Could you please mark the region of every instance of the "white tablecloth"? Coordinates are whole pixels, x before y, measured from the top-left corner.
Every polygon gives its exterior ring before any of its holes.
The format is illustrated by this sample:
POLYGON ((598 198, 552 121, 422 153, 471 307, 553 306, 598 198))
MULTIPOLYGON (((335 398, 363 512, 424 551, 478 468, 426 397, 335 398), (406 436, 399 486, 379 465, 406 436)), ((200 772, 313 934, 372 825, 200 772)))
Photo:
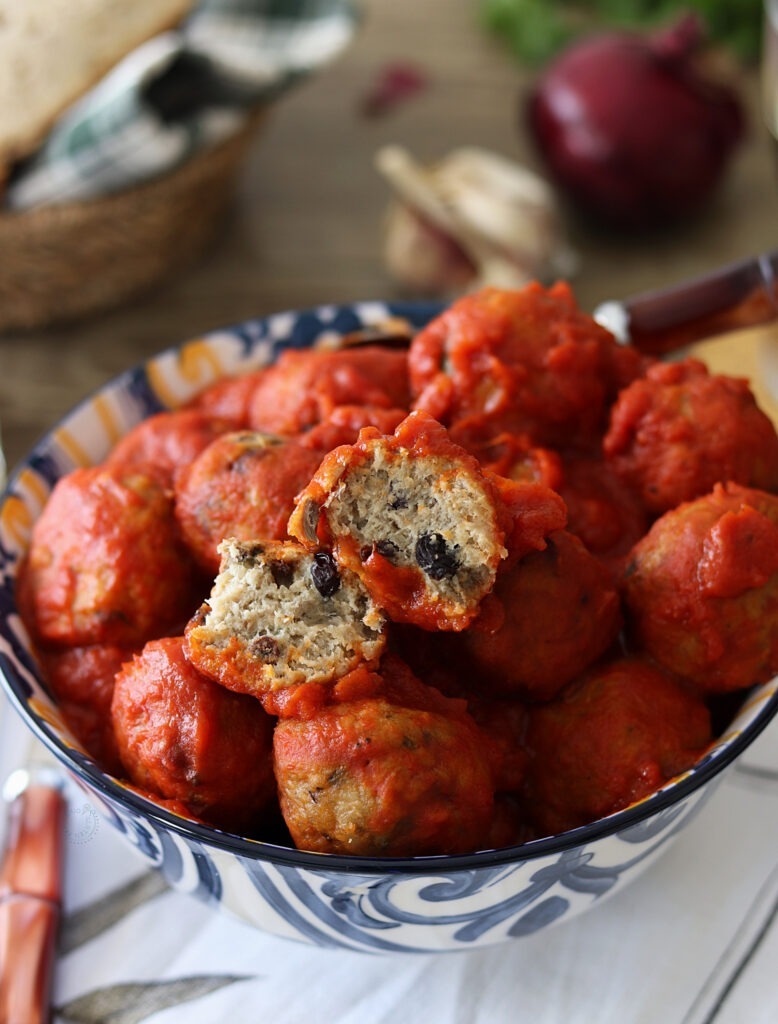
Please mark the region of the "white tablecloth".
MULTIPOLYGON (((54 1024, 222 1024, 399 1024, 771 1024, 778 1019, 778 728, 777 721, 731 770, 703 811, 656 865, 630 886, 578 918, 536 936, 484 951, 438 955, 384 957, 318 949, 261 934, 169 889, 99 817, 76 787, 71 788, 67 833, 66 906, 54 987, 54 1024)), ((4 703, 0 711, 0 773, 3 777, 24 758, 28 744, 24 727, 4 703)))

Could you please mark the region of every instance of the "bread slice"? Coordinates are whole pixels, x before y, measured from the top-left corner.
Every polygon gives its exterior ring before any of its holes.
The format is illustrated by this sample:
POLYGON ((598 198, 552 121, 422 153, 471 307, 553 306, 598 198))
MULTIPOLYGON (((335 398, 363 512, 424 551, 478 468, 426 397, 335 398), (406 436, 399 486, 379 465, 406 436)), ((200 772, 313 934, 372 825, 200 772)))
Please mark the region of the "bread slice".
POLYGON ((242 542, 232 537, 220 543, 221 567, 207 602, 186 627, 186 654, 199 670, 230 689, 261 697, 276 690, 308 682, 328 683, 362 664, 379 659, 385 645, 384 618, 355 574, 337 569, 331 556, 324 551, 312 552, 293 542, 242 542))
POLYGON ((146 40, 176 24, 194 7, 195 0, 0 0, 0 168, 34 151, 61 112, 94 85, 122 58, 146 40))

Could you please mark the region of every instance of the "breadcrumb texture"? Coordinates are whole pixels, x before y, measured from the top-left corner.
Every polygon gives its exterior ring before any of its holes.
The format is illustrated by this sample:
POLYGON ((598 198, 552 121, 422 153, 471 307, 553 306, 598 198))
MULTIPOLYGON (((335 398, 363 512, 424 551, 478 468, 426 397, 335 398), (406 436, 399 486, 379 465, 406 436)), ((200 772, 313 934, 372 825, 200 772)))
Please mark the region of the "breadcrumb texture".
POLYGON ((186 654, 198 669, 234 691, 257 695, 307 682, 328 683, 362 663, 378 660, 385 646, 384 617, 356 575, 335 565, 330 555, 323 552, 312 552, 293 542, 242 542, 230 537, 220 545, 221 567, 208 600, 186 627, 186 654))
POLYGON ((325 457, 309 487, 301 492, 288 531, 308 546, 331 545, 339 563, 359 574, 368 590, 392 619, 434 629, 461 630, 476 616, 481 599, 493 588, 498 565, 506 557, 504 511, 495 489, 474 458, 450 441, 444 428, 421 412, 407 417, 392 436, 384 437, 371 428, 362 431, 356 445, 339 447, 325 457))

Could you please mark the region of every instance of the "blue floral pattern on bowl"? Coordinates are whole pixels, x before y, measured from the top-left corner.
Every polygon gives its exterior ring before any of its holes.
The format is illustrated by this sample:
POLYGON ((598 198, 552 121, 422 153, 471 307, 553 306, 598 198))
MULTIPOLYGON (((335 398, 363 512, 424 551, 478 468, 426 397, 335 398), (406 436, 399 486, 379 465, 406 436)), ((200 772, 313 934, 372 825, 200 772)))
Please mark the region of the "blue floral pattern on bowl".
POLYGON ((750 692, 734 722, 692 769, 640 803, 582 828, 515 847, 466 855, 395 859, 362 858, 310 853, 227 834, 180 817, 148 801, 120 781, 106 775, 74 741, 42 681, 14 600, 15 574, 28 546, 31 528, 56 480, 71 469, 100 461, 119 437, 147 415, 180 405, 214 380, 267 365, 285 348, 332 344, 345 334, 400 319, 418 329, 440 309, 434 305, 377 302, 282 313, 212 333, 169 350, 117 378, 75 408, 37 446, 12 476, 0 505, 0 678, 17 712, 82 786, 105 819, 173 885, 268 932, 316 945, 379 953, 465 950, 530 935, 589 908, 646 869, 701 808, 728 766, 756 737, 778 711, 776 680, 750 692))

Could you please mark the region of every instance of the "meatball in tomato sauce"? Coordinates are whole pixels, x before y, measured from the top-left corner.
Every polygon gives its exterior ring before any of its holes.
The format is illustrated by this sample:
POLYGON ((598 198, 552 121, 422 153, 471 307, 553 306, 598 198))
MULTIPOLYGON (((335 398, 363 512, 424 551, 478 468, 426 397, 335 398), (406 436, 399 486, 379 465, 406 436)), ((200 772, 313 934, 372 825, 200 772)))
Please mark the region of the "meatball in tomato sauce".
MULTIPOLYGON (((492 821, 494 780, 484 738, 460 701, 450 700, 417 680, 404 681, 402 697, 392 692, 390 677, 386 692, 325 705, 309 716, 283 718, 277 723, 274 739, 274 760, 282 813, 296 844, 302 849, 345 854, 393 856, 468 852, 484 844, 492 821)), ((381 670, 385 677, 411 674, 397 658, 387 657, 381 670)))
POLYGON ((459 299, 415 336, 410 348, 409 361, 414 408, 426 411, 452 430, 452 437, 469 447, 474 437, 491 438, 504 431, 529 435, 536 445, 570 444, 571 440, 586 446, 598 440, 606 425, 608 410, 618 390, 641 374, 643 360, 636 350, 618 345, 612 335, 579 309, 568 285, 559 283, 547 289, 534 282, 517 291, 489 287, 459 299))
POLYGON ((294 508, 296 496, 311 479, 322 458, 322 451, 305 447, 292 440, 251 431, 238 431, 223 435, 211 444, 178 475, 175 492, 175 510, 184 540, 202 568, 212 575, 218 572, 220 563, 218 547, 222 540, 232 537, 242 541, 282 540, 287 537, 287 521, 294 508))
POLYGON ((622 627, 619 595, 607 570, 588 552, 580 540, 564 530, 549 535, 545 550, 531 553, 498 574, 487 613, 453 641, 483 690, 494 695, 517 696, 535 700, 548 700, 587 668, 611 646, 622 627))
POLYGON ((388 408, 407 408, 409 401, 407 353, 370 344, 360 348, 333 350, 285 350, 274 365, 265 372, 254 389, 249 410, 249 424, 253 429, 287 435, 295 435, 304 432, 322 421, 338 406, 359 404, 388 408))
POLYGON ((271 759, 272 721, 255 699, 230 692, 198 672, 184 656, 181 636, 149 642, 117 675, 112 700, 112 717, 120 757, 130 780, 139 787, 166 800, 179 801, 193 816, 231 831, 252 830, 272 800, 275 790, 271 759))
POLYGON ((634 490, 653 517, 710 491, 716 483, 730 481, 768 491, 778 489, 778 435, 768 416, 759 408, 746 380, 710 373, 701 361, 689 359, 679 362, 652 366, 644 377, 623 390, 612 409, 609 429, 603 443, 606 458, 620 479, 634 490))
POLYGON ((711 738, 709 713, 703 701, 685 691, 674 678, 650 663, 634 659, 621 659, 581 677, 553 701, 530 709, 526 743, 528 753, 524 799, 530 818, 540 834, 556 834, 601 818, 653 793, 662 784, 689 767, 700 757, 711 738))
POLYGON ((185 623, 199 603, 199 582, 192 560, 180 540, 171 496, 154 478, 141 474, 124 474, 115 466, 74 470, 58 482, 33 530, 29 555, 21 577, 21 605, 25 610, 32 635, 43 644, 72 646, 105 643, 124 645, 140 644, 185 623))
POLYGON ((172 487, 176 475, 205 449, 216 437, 235 427, 229 420, 215 418, 198 410, 190 409, 165 412, 160 413, 136 425, 114 448, 106 460, 106 465, 117 468, 124 473, 139 472, 155 477, 163 486, 172 487))
POLYGON ((766 681, 778 671, 778 496, 728 483, 714 487, 712 492, 665 513, 633 550, 624 574, 623 589, 631 642, 704 693, 723 693, 766 681))

